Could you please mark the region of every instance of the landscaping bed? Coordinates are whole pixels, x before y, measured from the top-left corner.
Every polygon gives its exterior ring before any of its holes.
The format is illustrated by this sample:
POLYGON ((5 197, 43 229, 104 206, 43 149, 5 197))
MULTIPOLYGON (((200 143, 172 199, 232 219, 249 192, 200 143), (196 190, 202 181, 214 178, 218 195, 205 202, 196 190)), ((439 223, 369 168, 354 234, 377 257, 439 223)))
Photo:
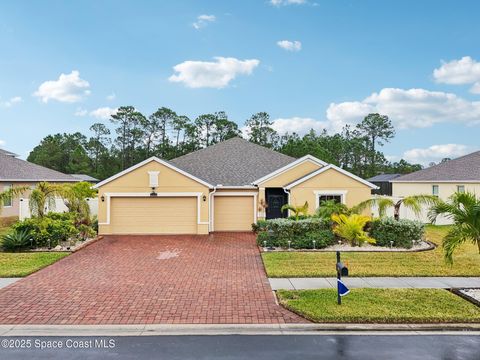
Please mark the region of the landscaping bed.
POLYGON ((337 305, 337 294, 336 289, 325 289, 296 291, 284 290, 277 291, 279 302, 288 309, 314 322, 335 323, 480 323, 480 308, 456 295, 446 290, 436 289, 353 289, 350 294, 342 298, 342 305, 337 305))
MULTIPOLYGON (((449 226, 426 226, 426 239, 438 246, 433 251, 414 252, 346 252, 342 254, 342 260, 349 266, 350 276, 460 276, 480 276, 480 255, 476 246, 469 243, 462 245, 458 250, 455 256, 455 261, 453 265, 445 264, 443 250, 441 246, 442 239, 449 230, 449 226)), ((290 252, 263 252, 262 256, 267 273, 269 277, 332 277, 336 275, 335 268, 335 255, 330 252, 290 252)))

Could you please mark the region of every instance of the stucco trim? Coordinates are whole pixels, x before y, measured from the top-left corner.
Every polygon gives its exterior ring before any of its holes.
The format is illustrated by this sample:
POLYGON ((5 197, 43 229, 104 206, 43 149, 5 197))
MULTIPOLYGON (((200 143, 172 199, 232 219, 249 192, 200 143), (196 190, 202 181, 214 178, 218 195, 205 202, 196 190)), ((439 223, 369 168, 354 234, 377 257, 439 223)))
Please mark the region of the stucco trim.
POLYGON ((201 184, 210 188, 214 187, 210 184, 188 173, 165 161, 156 157, 151 157, 147 159, 120 172, 104 180, 93 186, 93 188, 97 189, 104 185, 137 169, 153 161, 165 166, 201 184))
MULTIPOLYGON (((197 224, 201 225, 206 223, 200 221, 201 211, 201 198, 204 193, 198 192, 159 192, 155 197, 197 197, 197 224)), ((111 205, 111 197, 153 197, 148 193, 144 193, 140 192, 136 193, 131 193, 123 192, 121 193, 104 193, 106 204, 107 202, 107 211, 106 222, 99 223, 99 225, 110 225, 111 205)))
POLYGON ((213 199, 217 196, 227 197, 228 196, 252 196, 253 200, 253 207, 254 211, 253 218, 253 223, 256 223, 258 218, 257 205, 257 201, 258 193, 256 192, 221 192, 219 193, 213 193, 212 196, 212 200, 210 212, 210 217, 209 232, 213 232, 214 230, 214 209, 215 199, 213 199))
POLYGON ((326 166, 329 164, 311 155, 306 155, 279 169, 278 169, 271 173, 266 175, 263 177, 252 182, 252 184, 257 185, 273 178, 307 161, 309 161, 322 166, 326 166))
POLYGON ((330 169, 335 170, 355 180, 360 182, 365 185, 373 189, 377 189, 379 187, 343 169, 332 164, 330 164, 321 168, 316 171, 305 176, 291 183, 283 188, 289 190, 298 185, 324 172, 330 169))

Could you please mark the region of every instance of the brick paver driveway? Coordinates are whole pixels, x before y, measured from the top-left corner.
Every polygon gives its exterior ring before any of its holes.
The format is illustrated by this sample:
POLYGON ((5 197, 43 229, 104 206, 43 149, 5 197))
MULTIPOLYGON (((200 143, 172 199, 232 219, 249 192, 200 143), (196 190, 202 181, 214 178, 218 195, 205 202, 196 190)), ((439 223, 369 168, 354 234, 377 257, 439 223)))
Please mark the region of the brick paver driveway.
POLYGON ((220 233, 209 236, 109 236, 66 258, 1 290, 0 295, 0 324, 126 324, 171 323, 278 323, 306 321, 277 305, 263 268, 262 261, 253 235, 248 233, 220 233))

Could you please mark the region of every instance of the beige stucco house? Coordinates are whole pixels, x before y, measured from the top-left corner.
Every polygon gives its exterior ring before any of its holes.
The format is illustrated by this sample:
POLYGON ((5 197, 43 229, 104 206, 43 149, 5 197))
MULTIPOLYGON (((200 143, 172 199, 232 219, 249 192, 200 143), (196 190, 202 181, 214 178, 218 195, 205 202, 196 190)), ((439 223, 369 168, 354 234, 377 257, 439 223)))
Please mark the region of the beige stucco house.
POLYGON ((315 211, 321 200, 334 199, 351 206, 369 198, 374 185, 344 170, 309 155, 296 159, 252 143, 240 138, 233 138, 198 151, 167 161, 154 157, 148 159, 121 172, 95 185, 99 192, 99 234, 207 234, 214 231, 250 231, 252 223, 260 219, 268 219, 288 216, 280 210, 284 204, 303 205, 307 200, 311 214, 315 211))
MULTIPOLYGON (((69 175, 35 164, 19 159, 17 155, 8 151, 0 149, 0 193, 12 187, 21 186, 35 187, 38 183, 43 181, 55 183, 61 183, 78 182, 80 180, 69 175)), ((8 218, 16 219, 17 218, 23 218, 21 211, 25 208, 21 206, 21 201, 28 201, 28 192, 19 197, 12 198, 3 204, 0 214, 0 220, 4 221, 8 218)))
MULTIPOLYGON (((480 150, 473 153, 454 159, 439 164, 416 172, 401 176, 391 180, 392 186, 392 197, 399 198, 414 195, 426 194, 438 196, 441 200, 446 200, 456 192, 473 192, 480 196, 480 150)), ((426 207, 419 216, 407 212, 402 216, 405 218, 418 219, 425 222, 429 222, 428 215, 428 210, 426 207)), ((435 222, 438 224, 450 224, 451 220, 441 217, 435 222)))

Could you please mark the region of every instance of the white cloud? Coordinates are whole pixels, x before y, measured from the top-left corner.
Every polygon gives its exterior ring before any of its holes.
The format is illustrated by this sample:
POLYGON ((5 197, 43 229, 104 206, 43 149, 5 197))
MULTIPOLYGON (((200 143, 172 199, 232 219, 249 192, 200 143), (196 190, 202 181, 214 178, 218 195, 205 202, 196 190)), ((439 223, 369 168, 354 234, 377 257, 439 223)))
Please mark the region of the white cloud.
POLYGON ((0 106, 3 107, 8 108, 20 103, 24 101, 23 100, 22 97, 18 96, 14 96, 16 97, 13 97, 8 100, 1 102, 0 101, 0 106))
POLYGON ((106 107, 101 107, 99 108, 94 110, 89 113, 89 115, 95 117, 95 118, 105 120, 110 118, 110 116, 116 113, 118 109, 114 108, 106 107))
POLYGON ((293 5, 299 5, 307 3, 307 1, 305 0, 270 0, 270 4, 274 6, 278 6, 293 5))
POLYGON ((0 148, 5 146, 6 144, 6 142, 5 141, 0 139, 0 148))
POLYGON ((443 62, 441 68, 434 69, 433 76, 436 81, 440 83, 459 85, 468 84, 474 84, 470 90, 473 93, 480 93, 480 63, 473 59, 469 56, 465 56, 458 60, 453 60, 449 62, 443 62))
POLYGON ((89 112, 85 109, 81 108, 77 108, 77 109, 74 114, 75 116, 79 116, 82 117, 87 115, 88 113, 89 112))
POLYGON ((272 121, 273 122, 272 127, 274 129, 280 134, 291 133, 295 132, 301 136, 306 134, 313 128, 317 133, 322 131, 325 129, 329 130, 330 124, 325 121, 320 121, 312 118, 306 117, 292 117, 290 118, 278 118, 272 121))
POLYGON ((296 52, 301 50, 302 46, 301 42, 299 41, 292 41, 286 40, 282 40, 277 42, 277 45, 283 49, 289 51, 294 51, 296 52))
POLYGON ((205 27, 210 23, 216 21, 216 16, 214 15, 207 15, 203 14, 198 16, 196 21, 192 24, 193 27, 198 30, 205 27))
POLYGON ((257 66, 259 65, 260 61, 256 59, 240 60, 235 58, 215 57, 215 62, 197 61, 186 61, 176 65, 173 68, 176 73, 169 77, 169 82, 177 82, 184 83, 187 87, 194 88, 223 88, 227 86, 231 80, 235 79, 237 75, 250 75, 257 66))
POLYGON ((456 122, 472 125, 480 123, 480 101, 469 101, 450 93, 431 91, 423 89, 412 89, 384 88, 380 92, 372 94, 363 100, 350 102, 332 103, 327 110, 327 119, 338 124, 359 122, 367 113, 376 112, 388 115, 397 128, 422 128, 429 127, 437 123, 456 122))
POLYGON ((61 102, 71 103, 81 101, 86 96, 90 94, 89 86, 90 87, 89 82, 80 78, 80 72, 74 69, 70 74, 61 74, 57 80, 49 80, 42 83, 38 89, 33 95, 40 98, 42 102, 46 103, 50 100, 55 100, 61 102))
POLYGON ((116 95, 117 94, 113 93, 109 95, 105 98, 109 101, 111 101, 115 100, 116 96, 116 95))
POLYGON ((438 162, 445 158, 450 158, 452 159, 469 153, 475 150, 474 148, 465 145, 459 144, 441 144, 439 145, 433 145, 427 148, 416 148, 405 151, 403 155, 404 159, 412 163, 419 163, 423 165, 427 165, 431 162, 438 162))

